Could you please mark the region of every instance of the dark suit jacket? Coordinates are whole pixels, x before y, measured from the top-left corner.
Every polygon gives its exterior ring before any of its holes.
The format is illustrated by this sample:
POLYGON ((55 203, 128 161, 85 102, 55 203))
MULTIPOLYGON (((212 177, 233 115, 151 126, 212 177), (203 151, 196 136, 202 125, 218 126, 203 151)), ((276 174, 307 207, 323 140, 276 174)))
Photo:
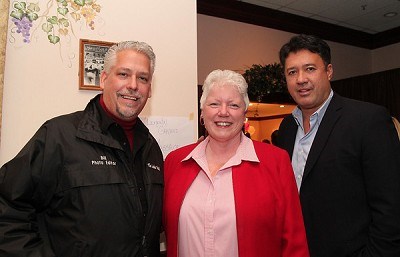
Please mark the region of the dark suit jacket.
MULTIPOLYGON (((309 153, 305 168, 300 191, 300 196, 310 252, 311 257, 334 257, 361 256, 400 257, 400 143, 391 119, 386 109, 382 107, 368 103, 353 100, 334 94, 320 125, 309 153)), ((288 151, 290 156, 292 156, 297 129, 297 125, 293 117, 289 115, 282 121, 279 131, 279 145, 288 151)))

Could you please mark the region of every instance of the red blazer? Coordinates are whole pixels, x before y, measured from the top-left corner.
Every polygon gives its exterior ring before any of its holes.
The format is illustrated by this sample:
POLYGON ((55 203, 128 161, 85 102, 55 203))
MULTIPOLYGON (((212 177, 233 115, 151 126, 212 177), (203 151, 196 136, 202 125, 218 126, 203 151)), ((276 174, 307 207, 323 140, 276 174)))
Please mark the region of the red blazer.
MULTIPOLYGON (((285 151, 271 145, 259 142, 253 141, 260 163, 244 161, 238 166, 232 167, 232 174, 235 202, 239 257, 246 257, 265 256, 272 257, 305 257, 309 256, 298 193, 289 157, 285 151)), ((165 179, 163 220, 166 233, 167 247, 167 257, 177 257, 178 222, 181 205, 187 190, 201 169, 193 159, 181 162, 197 145, 192 144, 173 151, 166 157, 164 175, 165 179)))

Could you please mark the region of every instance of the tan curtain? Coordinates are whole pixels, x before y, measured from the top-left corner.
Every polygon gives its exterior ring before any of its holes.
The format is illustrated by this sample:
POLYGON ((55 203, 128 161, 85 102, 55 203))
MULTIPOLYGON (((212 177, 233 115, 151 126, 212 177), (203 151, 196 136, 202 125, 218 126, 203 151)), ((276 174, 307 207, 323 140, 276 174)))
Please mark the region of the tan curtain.
POLYGON ((10 1, 8 0, 4 0, 0 1, 0 134, 1 136, 1 132, 2 110, 3 92, 4 80, 5 58, 6 52, 7 30, 8 26, 8 21, 9 7, 10 1))

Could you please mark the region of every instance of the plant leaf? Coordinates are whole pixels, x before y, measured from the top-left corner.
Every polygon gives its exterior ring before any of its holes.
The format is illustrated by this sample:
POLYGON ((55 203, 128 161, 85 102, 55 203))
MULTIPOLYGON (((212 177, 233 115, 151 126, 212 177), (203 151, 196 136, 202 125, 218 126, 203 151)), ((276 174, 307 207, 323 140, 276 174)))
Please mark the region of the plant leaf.
POLYGON ((50 18, 51 17, 47 18, 47 21, 52 24, 57 24, 58 22, 58 18, 55 16, 53 16, 50 18))
POLYGON ((46 32, 47 33, 48 33, 53 29, 53 25, 50 23, 44 23, 42 26, 42 30, 46 32))
POLYGON ((65 18, 61 18, 60 20, 59 18, 59 22, 58 20, 59 24, 60 24, 65 27, 68 27, 69 25, 69 23, 67 19, 65 18))
POLYGON ((57 12, 64 16, 68 13, 68 8, 62 7, 58 7, 57 10, 57 12))
POLYGON ((70 14, 75 21, 76 21, 80 20, 81 16, 79 13, 72 12, 74 13, 70 13, 70 14))
POLYGON ((28 16, 28 18, 31 22, 38 19, 38 17, 39 17, 37 13, 28 13, 27 18, 28 16))
POLYGON ((97 4, 92 4, 92 8, 97 12, 100 12, 101 10, 101 6, 97 4))
POLYGON ((25 10, 26 6, 26 3, 24 2, 17 2, 14 4, 14 8, 18 10, 25 10))
POLYGON ((29 3, 28 7, 27 8, 29 11, 34 12, 38 12, 40 11, 40 7, 39 7, 38 3, 29 3))
POLYGON ((57 44, 60 40, 60 38, 58 36, 50 35, 49 34, 48 38, 50 42, 50 43, 55 44, 57 44))
POLYGON ((75 3, 80 6, 84 6, 85 4, 85 0, 74 0, 74 4, 75 3))
POLYGON ((64 36, 68 34, 68 29, 64 28, 63 29, 59 29, 59 33, 64 36))
POLYGON ((18 10, 13 10, 10 15, 10 16, 19 20, 23 19, 22 18, 24 13, 22 12, 24 11, 18 10))

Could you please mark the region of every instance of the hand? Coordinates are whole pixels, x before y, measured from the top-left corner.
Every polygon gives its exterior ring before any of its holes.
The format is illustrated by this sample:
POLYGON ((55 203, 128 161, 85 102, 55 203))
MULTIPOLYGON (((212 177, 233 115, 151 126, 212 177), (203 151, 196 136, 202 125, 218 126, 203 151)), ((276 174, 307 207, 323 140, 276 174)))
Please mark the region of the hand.
POLYGON ((197 143, 198 143, 202 142, 205 138, 206 137, 202 136, 198 138, 197 143))

